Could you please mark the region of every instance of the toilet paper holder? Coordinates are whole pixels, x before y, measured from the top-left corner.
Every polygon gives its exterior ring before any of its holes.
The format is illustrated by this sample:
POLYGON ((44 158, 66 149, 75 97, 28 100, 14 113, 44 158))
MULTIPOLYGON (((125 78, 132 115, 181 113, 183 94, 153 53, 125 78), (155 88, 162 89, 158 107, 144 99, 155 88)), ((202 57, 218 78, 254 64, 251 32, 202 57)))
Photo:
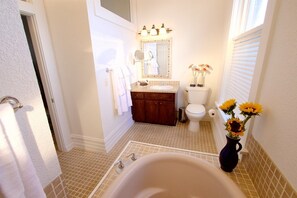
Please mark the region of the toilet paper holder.
POLYGON ((210 108, 208 111, 209 116, 213 118, 214 117, 217 115, 217 111, 215 111, 219 108, 215 107, 214 108, 210 108))

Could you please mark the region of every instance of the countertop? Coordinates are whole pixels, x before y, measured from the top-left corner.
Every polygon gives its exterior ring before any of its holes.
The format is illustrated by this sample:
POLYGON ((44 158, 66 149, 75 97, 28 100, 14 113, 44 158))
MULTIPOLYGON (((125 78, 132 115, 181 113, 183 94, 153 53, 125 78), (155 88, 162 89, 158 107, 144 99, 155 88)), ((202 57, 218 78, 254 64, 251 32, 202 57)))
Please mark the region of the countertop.
POLYGON ((179 88, 179 81, 152 81, 147 84, 149 85, 143 86, 137 85, 136 83, 131 86, 131 92, 146 92, 163 93, 177 93, 179 88), (170 85, 174 87, 171 89, 164 90, 154 89, 149 88, 156 85, 170 85))

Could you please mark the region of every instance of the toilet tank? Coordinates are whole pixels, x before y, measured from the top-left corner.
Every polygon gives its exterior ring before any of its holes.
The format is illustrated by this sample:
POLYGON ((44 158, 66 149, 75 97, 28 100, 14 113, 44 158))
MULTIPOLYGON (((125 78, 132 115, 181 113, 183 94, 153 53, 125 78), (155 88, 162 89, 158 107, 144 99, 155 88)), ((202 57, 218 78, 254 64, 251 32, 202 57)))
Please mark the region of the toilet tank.
POLYGON ((187 99, 188 103, 193 104, 206 104, 208 98, 209 88, 207 87, 188 87, 190 86, 186 87, 187 95, 187 99))

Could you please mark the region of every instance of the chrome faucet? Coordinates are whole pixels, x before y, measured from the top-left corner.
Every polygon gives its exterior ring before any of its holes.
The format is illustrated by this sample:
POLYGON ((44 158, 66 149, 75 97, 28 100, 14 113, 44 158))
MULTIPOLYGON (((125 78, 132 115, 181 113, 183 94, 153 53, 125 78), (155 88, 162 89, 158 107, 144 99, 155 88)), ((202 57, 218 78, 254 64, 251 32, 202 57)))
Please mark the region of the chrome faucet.
POLYGON ((135 153, 132 153, 130 154, 126 157, 130 157, 131 155, 131 160, 134 161, 138 160, 137 159, 135 153))
POLYGON ((120 169, 124 169, 125 165, 124 167, 124 164, 122 160, 120 160, 114 164, 119 166, 116 166, 120 169))

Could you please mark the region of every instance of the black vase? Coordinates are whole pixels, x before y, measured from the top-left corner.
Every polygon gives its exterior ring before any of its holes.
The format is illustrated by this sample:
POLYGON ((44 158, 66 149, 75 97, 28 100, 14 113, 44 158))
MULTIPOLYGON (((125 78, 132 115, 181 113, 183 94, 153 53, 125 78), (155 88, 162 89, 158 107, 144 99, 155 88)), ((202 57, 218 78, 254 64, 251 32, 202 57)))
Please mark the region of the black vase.
POLYGON ((225 171, 226 172, 232 172, 235 167, 237 166, 238 162, 238 152, 242 149, 242 145, 239 143, 240 139, 233 139, 227 136, 226 135, 227 143, 223 149, 221 151, 219 156, 220 166, 221 164, 221 169, 225 171), (236 148, 237 144, 239 146, 238 149, 236 148))

